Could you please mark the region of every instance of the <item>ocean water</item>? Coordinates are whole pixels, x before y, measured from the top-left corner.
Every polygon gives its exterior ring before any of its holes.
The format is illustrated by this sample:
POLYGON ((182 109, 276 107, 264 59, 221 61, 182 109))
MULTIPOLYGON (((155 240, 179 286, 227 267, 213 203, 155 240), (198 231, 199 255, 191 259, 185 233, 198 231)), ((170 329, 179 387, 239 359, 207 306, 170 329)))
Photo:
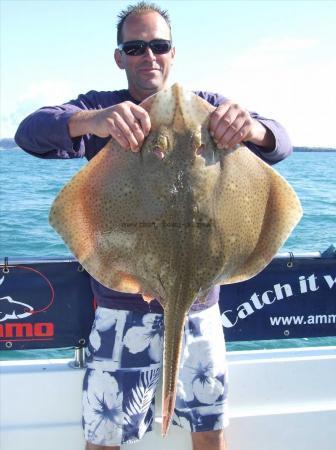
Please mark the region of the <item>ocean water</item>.
MULTIPOLYGON (((33 157, 20 150, 0 150, 0 256, 17 257, 62 257, 71 254, 61 240, 48 223, 48 214, 51 203, 64 184, 87 162, 83 159, 63 160, 44 160, 33 157)), ((300 198, 304 212, 303 218, 280 251, 305 252, 324 251, 329 245, 336 242, 336 152, 299 152, 274 166, 292 185, 300 198)))
MULTIPOLYGON (((51 203, 64 184, 85 164, 87 160, 44 160, 33 157, 20 150, 0 150, 0 257, 18 258, 23 257, 61 257, 70 256, 69 251, 58 236, 48 224, 48 214, 51 203)), ((303 218, 281 250, 302 253, 323 251, 331 244, 336 244, 336 152, 320 152, 296 152, 289 158, 274 166, 292 185, 300 198, 304 212, 303 218)), ((269 343, 236 344, 233 348, 258 348, 268 346, 269 343)), ((286 346, 288 341, 283 340, 271 345, 286 346)), ((29 351, 30 356, 39 357, 42 353, 29 351)), ((21 357, 23 352, 6 352, 17 356, 21 357)), ((307 342, 300 340, 300 345, 311 345, 311 340, 307 342)))

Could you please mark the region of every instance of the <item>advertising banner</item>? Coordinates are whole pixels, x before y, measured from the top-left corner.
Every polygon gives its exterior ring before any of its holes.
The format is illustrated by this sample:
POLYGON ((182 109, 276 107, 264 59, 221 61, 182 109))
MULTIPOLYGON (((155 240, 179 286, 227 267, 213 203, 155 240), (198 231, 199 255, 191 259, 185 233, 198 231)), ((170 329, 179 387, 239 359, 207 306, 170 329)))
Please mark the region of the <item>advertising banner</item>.
MULTIPOLYGON (((227 341, 244 341, 312 337, 336 336, 336 258, 312 257, 276 257, 266 269, 255 277, 245 282, 220 287, 220 307, 222 323, 227 341)), ((89 276, 75 260, 68 261, 44 261, 13 263, 6 261, 0 268, 0 350, 11 349, 20 349, 78 347, 86 345, 94 316, 94 300, 90 285, 89 276)))
POLYGON ((6 264, 0 272, 0 349, 24 349, 69 347, 85 345, 92 324, 94 312, 93 295, 91 291, 89 277, 76 261, 66 262, 45 262, 14 264, 16 265, 6 264))
POLYGON ((312 337, 336 336, 336 258, 307 258, 275 258, 268 267, 255 277, 245 282, 221 287, 220 302, 221 314, 225 335, 227 341, 260 340, 312 337))

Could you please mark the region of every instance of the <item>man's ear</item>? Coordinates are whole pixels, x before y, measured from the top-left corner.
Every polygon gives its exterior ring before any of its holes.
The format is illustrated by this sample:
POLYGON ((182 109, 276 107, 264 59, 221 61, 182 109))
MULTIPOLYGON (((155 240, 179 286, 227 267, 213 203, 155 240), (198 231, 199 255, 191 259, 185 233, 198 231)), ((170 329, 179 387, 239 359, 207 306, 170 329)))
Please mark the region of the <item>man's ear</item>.
POLYGON ((115 49, 114 54, 114 58, 117 65, 120 69, 124 69, 125 68, 122 60, 122 56, 121 52, 117 49, 115 49))

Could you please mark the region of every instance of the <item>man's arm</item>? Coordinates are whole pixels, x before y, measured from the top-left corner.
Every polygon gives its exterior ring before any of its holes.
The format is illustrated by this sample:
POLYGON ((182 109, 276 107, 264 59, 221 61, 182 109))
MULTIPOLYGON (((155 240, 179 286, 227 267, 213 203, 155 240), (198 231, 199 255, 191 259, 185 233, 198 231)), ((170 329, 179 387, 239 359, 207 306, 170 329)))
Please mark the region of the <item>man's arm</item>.
POLYGON ((44 158, 72 158, 84 156, 88 149, 91 157, 103 146, 109 136, 113 136, 123 148, 137 151, 142 144, 145 136, 149 133, 150 127, 149 115, 145 110, 128 99, 126 91, 102 92, 91 91, 84 95, 80 95, 77 99, 59 106, 42 108, 31 114, 21 122, 15 136, 16 143, 28 153, 44 158), (94 145, 90 145, 93 136, 96 137, 94 145))
POLYGON ((95 91, 91 91, 86 94, 80 96, 76 99, 59 106, 43 107, 26 117, 19 126, 15 136, 15 141, 22 149, 35 156, 43 158, 58 158, 65 159, 85 156, 88 145, 90 140, 90 136, 86 134, 75 136, 70 136, 69 129, 69 122, 72 117, 81 112, 99 109, 117 102, 113 96, 113 93, 100 93, 95 91))
POLYGON ((82 138, 71 139, 68 130, 68 120, 81 109, 78 105, 64 104, 64 105, 52 107, 45 107, 38 110, 28 116, 21 122, 15 135, 15 141, 19 147, 31 154, 43 158, 57 158, 66 159, 70 158, 83 157, 85 153, 85 147, 82 138))
POLYGON ((278 122, 272 119, 266 118, 255 113, 250 113, 252 118, 254 119, 264 126, 272 135, 274 143, 274 146, 270 149, 264 146, 266 144, 261 145, 251 141, 244 141, 243 143, 252 151, 264 161, 271 165, 278 163, 292 154, 293 148, 288 134, 283 126, 278 122))

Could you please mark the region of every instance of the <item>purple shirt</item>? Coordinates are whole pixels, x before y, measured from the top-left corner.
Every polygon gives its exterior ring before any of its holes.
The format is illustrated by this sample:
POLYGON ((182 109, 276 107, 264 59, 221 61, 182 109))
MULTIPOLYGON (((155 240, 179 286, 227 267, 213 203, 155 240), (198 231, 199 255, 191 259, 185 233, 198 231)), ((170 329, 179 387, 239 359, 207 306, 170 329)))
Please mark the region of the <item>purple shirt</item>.
MULTIPOLYGON (((101 138, 95 135, 89 135, 73 138, 69 137, 68 122, 72 115, 82 110, 103 109, 125 101, 131 101, 137 104, 141 103, 131 97, 127 89, 118 91, 91 91, 78 97, 78 98, 60 106, 46 107, 40 109, 30 115, 22 121, 15 135, 15 141, 23 150, 37 157, 53 159, 64 159, 85 157, 90 160, 103 148, 110 138, 101 138)), ((162 312, 162 308, 156 300, 148 304, 144 301, 140 295, 126 294, 107 289, 91 277, 91 283, 94 295, 98 305, 109 308, 118 309, 135 310, 151 312, 162 312)), ((278 122, 261 116, 254 112, 250 112, 251 116, 265 125, 274 135, 276 144, 274 150, 265 152, 262 148, 249 142, 245 143, 248 148, 267 163, 275 164, 291 154, 292 147, 286 131, 278 122)), ((219 298, 219 285, 212 289, 204 303, 195 302, 191 309, 196 310, 207 308, 217 302, 219 298)), ((218 94, 200 91, 194 92, 217 108, 226 98, 218 94)))

